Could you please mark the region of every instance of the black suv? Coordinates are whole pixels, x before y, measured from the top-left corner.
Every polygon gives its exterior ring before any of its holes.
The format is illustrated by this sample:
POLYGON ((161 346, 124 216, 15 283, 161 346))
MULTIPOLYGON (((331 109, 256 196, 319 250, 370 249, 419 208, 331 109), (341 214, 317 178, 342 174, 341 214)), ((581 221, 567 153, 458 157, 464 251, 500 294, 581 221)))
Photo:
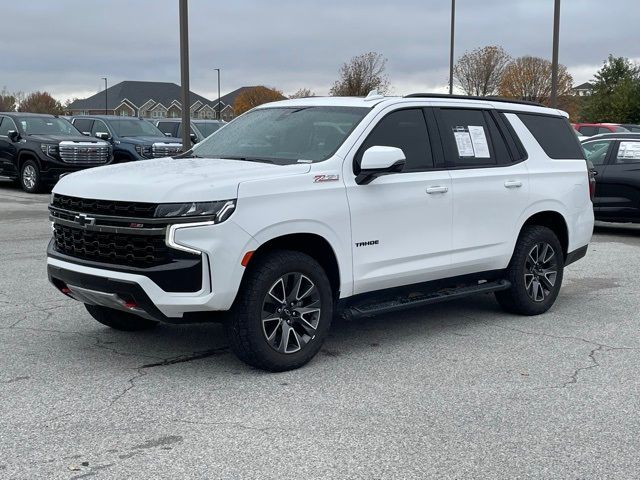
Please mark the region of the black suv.
POLYGON ((180 138, 168 137, 161 132, 156 126, 142 118, 122 116, 96 115, 88 116, 74 116, 71 121, 77 129, 85 135, 105 140, 113 145, 114 162, 124 162, 171 156, 182 152, 182 143, 180 138))
POLYGON ((75 127, 66 120, 53 115, 12 112, 2 112, 0 116, 0 174, 19 181, 25 192, 36 193, 46 187, 55 184, 61 175, 90 167, 108 164, 113 160, 111 145, 100 139, 89 139, 81 134, 75 127))
POLYGON ((640 223, 640 133, 612 133, 593 136, 582 141, 582 146, 587 160, 592 164, 596 178, 596 183, 594 203, 594 212, 596 220, 616 222, 631 222, 640 223))

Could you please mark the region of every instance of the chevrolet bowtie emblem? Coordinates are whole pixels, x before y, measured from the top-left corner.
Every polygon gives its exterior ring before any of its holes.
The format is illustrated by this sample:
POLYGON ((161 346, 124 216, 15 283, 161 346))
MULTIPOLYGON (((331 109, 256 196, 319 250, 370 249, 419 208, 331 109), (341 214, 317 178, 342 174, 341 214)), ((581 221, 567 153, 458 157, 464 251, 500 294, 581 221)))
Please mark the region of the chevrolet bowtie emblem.
POLYGON ((83 227, 95 225, 96 219, 92 217, 90 217, 84 214, 79 214, 74 217, 74 221, 83 227))

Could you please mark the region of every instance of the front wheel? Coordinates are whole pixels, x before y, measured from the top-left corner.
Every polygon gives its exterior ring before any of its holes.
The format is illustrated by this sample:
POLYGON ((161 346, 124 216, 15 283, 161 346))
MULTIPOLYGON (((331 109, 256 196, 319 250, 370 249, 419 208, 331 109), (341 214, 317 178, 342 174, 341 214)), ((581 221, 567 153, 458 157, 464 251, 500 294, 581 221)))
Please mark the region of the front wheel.
POLYGON ((32 193, 38 193, 42 188, 41 174, 37 162, 30 160, 26 160, 22 166, 20 173, 20 185, 25 192, 32 193))
POLYGON ((282 250, 272 252, 261 258, 256 259, 247 272, 231 316, 225 324, 227 338, 233 352, 244 362, 255 367, 270 371, 285 371, 300 367, 310 361, 320 349, 328 333, 333 314, 332 290, 326 274, 320 264, 308 255, 299 252, 282 250))
POLYGON ((509 312, 525 315, 536 315, 546 312, 554 303, 558 295, 563 280, 564 257, 561 245, 555 233, 547 227, 533 225, 525 227, 521 233, 515 248, 513 256, 507 270, 507 278, 511 283, 511 288, 507 290, 496 292, 496 298, 503 309, 509 312))

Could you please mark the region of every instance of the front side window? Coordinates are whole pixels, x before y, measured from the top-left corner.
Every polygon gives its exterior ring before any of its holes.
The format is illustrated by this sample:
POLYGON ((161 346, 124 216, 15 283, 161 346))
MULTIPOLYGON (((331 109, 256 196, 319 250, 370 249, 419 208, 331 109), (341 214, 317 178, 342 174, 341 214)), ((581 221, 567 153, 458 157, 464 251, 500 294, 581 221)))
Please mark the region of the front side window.
POLYGON ((404 153, 406 160, 403 172, 423 170, 433 168, 434 164, 426 123, 422 109, 416 108, 400 110, 393 112, 384 117, 373 129, 359 149, 354 160, 354 172, 359 174, 359 166, 362 156, 367 149, 373 146, 386 146, 400 148, 404 153))
POLYGON ((157 126, 159 130, 165 134, 168 134, 173 137, 176 137, 179 124, 178 122, 159 122, 157 126))
POLYGON ((16 127, 12 119, 8 117, 0 117, 0 135, 3 136, 7 136, 9 135, 9 131, 13 131, 11 130, 17 131, 16 127))
POLYGON ((29 135, 80 135, 80 133, 72 124, 65 120, 53 117, 23 116, 25 117, 18 117, 18 122, 24 134, 29 135))
POLYGON ((109 131, 106 125, 103 121, 99 120, 95 120, 92 127, 91 131, 91 135, 94 136, 98 133, 109 133, 109 131))
POLYGON ((92 126, 94 122, 92 119, 74 119, 73 124, 78 130, 84 134, 85 133, 90 133, 92 129, 92 126))
POLYGON ((619 145, 618 150, 616 157, 616 163, 619 164, 640 163, 640 141, 621 141, 619 145))
POLYGON ((603 140, 601 141, 596 141, 584 143, 582 144, 582 148, 584 152, 585 158, 589 161, 595 166, 604 164, 606 160, 607 153, 612 140, 603 140))
POLYGON ((318 162, 328 159, 340 146, 355 127, 369 111, 369 108, 357 107, 302 106, 300 107, 284 107, 262 108, 251 111, 239 117, 219 131, 194 147, 193 155, 199 157, 237 159, 272 162, 278 164, 290 164, 300 162, 318 162))
POLYGON ((161 137, 165 135, 156 127, 146 120, 134 119, 117 119, 109 122, 110 126, 117 136, 124 137, 129 137, 150 136, 161 137))
POLYGON ((496 143, 499 147, 499 152, 495 147, 491 134, 494 124, 490 127, 489 120, 482 110, 474 109, 441 109, 440 113, 441 121, 441 131, 447 162, 458 167, 475 167, 492 166, 501 163, 507 163, 511 160, 508 153, 506 145, 496 129, 494 135, 498 135, 496 143), (501 161, 497 162, 500 155, 501 161))

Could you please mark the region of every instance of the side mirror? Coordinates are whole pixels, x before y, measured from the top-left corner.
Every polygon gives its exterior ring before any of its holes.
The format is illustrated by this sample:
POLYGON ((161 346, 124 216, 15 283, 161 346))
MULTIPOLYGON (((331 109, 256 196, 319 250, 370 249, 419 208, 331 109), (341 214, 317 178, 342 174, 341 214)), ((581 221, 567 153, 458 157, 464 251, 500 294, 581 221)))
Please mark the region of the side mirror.
POLYGON ((360 165, 360 171, 355 180, 357 184, 362 185, 368 184, 376 178, 383 175, 401 172, 407 159, 404 153, 400 148, 384 146, 372 146, 364 152, 360 165))
POLYGON ((108 140, 111 138, 108 132, 96 132, 95 135, 95 137, 103 140, 108 140))
POLYGON ((14 130, 9 130, 8 132, 8 136, 11 141, 14 142, 18 141, 20 137, 18 131, 14 130))
POLYGON ((197 137, 195 133, 191 133, 190 136, 192 143, 198 143, 198 141, 197 137))
POLYGON ((166 137, 170 137, 173 135, 169 132, 165 132, 164 134, 166 137))
POLYGON ((91 133, 87 131, 82 131, 84 132, 80 132, 84 135, 87 136, 91 136, 91 133))

